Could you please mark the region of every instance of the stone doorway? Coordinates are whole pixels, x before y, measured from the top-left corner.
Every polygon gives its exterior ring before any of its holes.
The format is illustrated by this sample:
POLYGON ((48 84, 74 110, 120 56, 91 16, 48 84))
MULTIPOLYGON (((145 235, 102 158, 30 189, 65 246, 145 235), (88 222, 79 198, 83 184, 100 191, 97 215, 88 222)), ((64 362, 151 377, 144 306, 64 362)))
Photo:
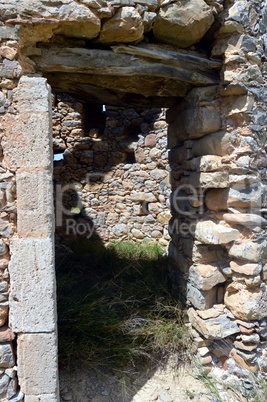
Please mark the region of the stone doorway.
MULTIPOLYGON (((18 340, 19 381, 26 400, 47 399, 57 401, 56 358, 56 342, 53 265, 53 225, 51 156, 50 93, 46 78, 55 90, 79 96, 81 100, 123 107, 168 107, 170 160, 172 166, 171 183, 174 191, 173 238, 170 248, 173 278, 181 288, 187 287, 190 320, 196 331, 196 344, 207 368, 222 367, 238 374, 238 366, 249 372, 266 371, 265 345, 266 335, 266 179, 265 119, 266 109, 266 23, 264 2, 254 2, 188 1, 184 6, 177 2, 115 2, 61 1, 55 4, 36 0, 34 8, 24 2, 2 2, 0 35, 1 43, 1 128, 4 168, 12 175, 3 178, 3 182, 17 182, 17 198, 18 218, 11 237, 3 236, 3 264, 7 264, 10 276, 9 324, 18 340), (186 29, 180 29, 179 18, 182 6, 186 20, 186 29), (29 343, 36 345, 29 361, 26 354, 29 343), (193 225, 185 215, 193 209, 193 225), (175 190, 182 184, 187 186, 181 194, 175 190), (38 364, 39 350, 46 357, 38 364), (192 2, 199 12, 191 14, 192 2), (25 271, 29 274, 23 282, 25 271), (49 362, 54 362, 52 371, 49 362)), ((9 216, 6 211, 3 220, 7 221, 9 216)), ((6 187, 2 187, 7 198, 6 187)))

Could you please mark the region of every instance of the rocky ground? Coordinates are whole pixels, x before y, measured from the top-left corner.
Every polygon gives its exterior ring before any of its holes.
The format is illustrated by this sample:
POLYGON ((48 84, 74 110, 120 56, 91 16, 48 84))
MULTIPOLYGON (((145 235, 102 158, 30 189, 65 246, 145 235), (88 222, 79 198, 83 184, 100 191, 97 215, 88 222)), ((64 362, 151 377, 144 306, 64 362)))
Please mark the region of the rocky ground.
POLYGON ((123 372, 116 372, 109 370, 104 370, 98 371, 82 367, 74 371, 60 370, 60 384, 61 402, 69 401, 74 402, 184 402, 245 402, 248 400, 233 389, 228 388, 223 384, 217 383, 213 380, 209 380, 204 376, 198 378, 195 370, 189 364, 179 363, 178 369, 173 357, 165 366, 152 370, 140 370, 132 368, 123 372))

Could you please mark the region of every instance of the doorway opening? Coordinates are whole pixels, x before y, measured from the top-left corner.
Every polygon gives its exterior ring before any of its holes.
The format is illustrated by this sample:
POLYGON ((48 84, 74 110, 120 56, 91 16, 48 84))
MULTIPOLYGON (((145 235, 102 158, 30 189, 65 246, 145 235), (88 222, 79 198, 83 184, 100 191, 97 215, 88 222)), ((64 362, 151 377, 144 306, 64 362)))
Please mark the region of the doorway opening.
POLYGON ((171 294, 171 285, 168 278, 167 247, 170 238, 168 233, 170 184, 167 145, 166 109, 156 108, 125 108, 106 105, 94 105, 82 102, 65 94, 58 94, 54 103, 53 118, 55 153, 60 151, 64 159, 54 162, 56 221, 60 223, 56 228, 56 260, 58 291, 59 329, 59 349, 62 364, 72 364, 75 359, 80 359, 91 367, 95 364, 110 366, 117 369, 126 362, 136 364, 148 357, 154 365, 158 356, 164 357, 177 348, 181 350, 184 337, 182 326, 182 310, 177 299, 171 294), (58 199, 62 199, 62 209, 58 203, 58 199), (80 347, 70 346, 71 341, 80 347))

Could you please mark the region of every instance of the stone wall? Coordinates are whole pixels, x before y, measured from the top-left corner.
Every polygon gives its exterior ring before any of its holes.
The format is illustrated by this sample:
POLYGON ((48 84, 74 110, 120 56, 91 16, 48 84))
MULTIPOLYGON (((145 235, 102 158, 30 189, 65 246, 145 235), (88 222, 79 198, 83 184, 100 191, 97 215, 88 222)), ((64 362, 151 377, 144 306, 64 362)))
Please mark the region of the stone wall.
POLYGON ((222 23, 212 48, 212 57, 223 57, 224 61, 220 85, 193 89, 178 106, 170 109, 168 113, 171 174, 173 218, 170 223, 172 238, 170 246, 171 270, 172 277, 178 288, 187 290, 188 315, 193 328, 194 342, 201 363, 209 370, 220 367, 224 369, 224 380, 227 381, 232 373, 247 379, 250 372, 255 373, 259 371, 265 374, 267 370, 266 349, 267 301, 266 278, 267 245, 266 240, 266 103, 267 96, 266 83, 266 24, 265 20, 266 8, 261 2, 238 1, 227 5, 221 17, 222 23))
MULTIPOLYGON (((126 108, 168 108, 169 139, 172 193, 170 231, 173 240, 170 245, 171 274, 174 284, 187 303, 190 322, 193 329, 195 350, 206 369, 219 373, 222 368, 225 382, 233 374, 246 379, 249 373, 266 373, 267 306, 266 279, 267 266, 266 219, 266 52, 267 43, 266 1, 229 0, 150 1, 59 0, 53 1, 3 0, 0 6, 0 126, 2 152, 1 161, 1 239, 0 324, 1 374, 3 381, 1 398, 12 398, 13 402, 58 401, 56 329, 53 236, 54 229, 52 183, 52 110, 48 80, 54 91, 67 92, 80 98, 80 102, 88 101, 126 108)), ((107 125, 107 140, 100 139, 97 131, 80 138, 81 127, 73 124, 79 116, 72 115, 69 142, 57 137, 59 150, 63 141, 67 172, 78 161, 94 168, 94 163, 101 170, 108 159, 117 155, 104 150, 104 144, 119 146, 118 160, 110 163, 108 183, 120 187, 133 172, 131 186, 140 186, 146 198, 150 191, 149 177, 137 174, 148 170, 138 158, 146 159, 157 178, 156 202, 142 200, 135 189, 123 190, 123 199, 113 199, 112 209, 119 215, 127 194, 131 200, 129 213, 145 202, 151 202, 151 213, 139 216, 138 228, 130 229, 131 235, 139 233, 148 216, 151 221, 161 214, 152 208, 160 208, 167 196, 161 175, 167 172, 151 154, 159 152, 165 157, 165 150, 159 147, 162 132, 151 126, 143 133, 134 155, 131 148, 130 169, 123 169, 129 150, 117 131, 114 142, 113 132, 121 128, 120 117, 128 111, 109 109, 113 127, 107 125), (156 146, 152 149, 146 142, 150 138, 157 139, 156 146), (114 165, 121 176, 115 179, 114 165), (138 176, 149 191, 145 192, 138 176)), ((97 199, 83 181, 88 169, 80 166, 76 173, 84 203, 97 199)), ((155 237, 164 242, 169 238, 158 234, 156 226, 155 237)), ((93 186, 104 186, 104 181, 94 181, 93 186)), ((92 214, 91 219, 97 219, 100 215, 98 210, 92 214)), ((56 171, 62 181, 60 161, 56 171)), ((103 236, 111 239, 104 226, 103 236)), ((138 118, 145 117, 137 110, 138 118)))
POLYGON ((18 59, 18 51, 20 40, 18 27, 7 27, 2 24, 0 30, 0 122, 1 162, 0 195, 1 214, 0 267, 1 272, 0 285, 0 364, 1 368, 0 395, 1 401, 25 402, 44 401, 58 401, 57 366, 57 351, 54 266, 53 215, 51 106, 50 89, 44 78, 22 76, 22 69, 18 59))
MULTIPOLYGON (((96 110, 91 106, 86 107, 68 96, 65 102, 58 96, 53 111, 54 145, 55 152, 63 152, 63 161, 55 161, 54 175, 56 195, 60 188, 64 189, 64 206, 70 213, 61 226, 57 226, 57 235, 61 240, 71 235, 80 235, 88 237, 95 234, 105 243, 118 240, 151 241, 157 240, 164 248, 169 244, 168 223, 170 218, 169 207, 169 170, 167 150, 167 126, 164 109, 125 109, 107 106, 101 117, 101 105, 98 126, 102 118, 102 128, 98 128, 96 122, 90 120, 95 118, 96 110), (77 198, 73 199, 74 185, 77 198), (83 115, 87 108, 87 118, 83 115), (70 214, 78 206, 76 213, 70 214), (72 188, 67 189, 70 183, 72 188)), ((61 214, 60 208, 56 213, 61 214)))

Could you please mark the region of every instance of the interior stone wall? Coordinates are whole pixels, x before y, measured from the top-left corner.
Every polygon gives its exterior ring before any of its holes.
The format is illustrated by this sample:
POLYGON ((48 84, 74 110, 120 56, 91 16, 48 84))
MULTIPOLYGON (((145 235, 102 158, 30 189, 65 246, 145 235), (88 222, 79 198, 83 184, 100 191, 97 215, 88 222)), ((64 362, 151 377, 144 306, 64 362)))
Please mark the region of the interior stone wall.
MULTIPOLYGON (((62 160, 55 161, 54 174, 55 188, 64 188, 64 206, 69 212, 61 226, 56 226, 57 241, 65 240, 70 236, 82 236, 86 237, 97 236, 105 243, 122 240, 145 241, 149 242, 157 240, 165 249, 169 242, 168 223, 170 218, 169 205, 170 188, 167 143, 167 125, 165 115, 165 109, 126 109, 106 106, 102 119, 102 128, 97 128, 93 106, 86 109, 87 119, 84 115, 84 106, 70 97, 65 100, 58 96, 53 109, 53 120, 54 146, 55 152, 63 152, 62 160), (86 129, 86 120, 93 120, 86 129), (77 195, 73 201, 73 189, 77 195), (72 188, 68 189, 70 182, 72 188)), ((56 213, 61 214, 60 208, 56 213)), ((99 115, 99 127, 101 118, 99 115)))

